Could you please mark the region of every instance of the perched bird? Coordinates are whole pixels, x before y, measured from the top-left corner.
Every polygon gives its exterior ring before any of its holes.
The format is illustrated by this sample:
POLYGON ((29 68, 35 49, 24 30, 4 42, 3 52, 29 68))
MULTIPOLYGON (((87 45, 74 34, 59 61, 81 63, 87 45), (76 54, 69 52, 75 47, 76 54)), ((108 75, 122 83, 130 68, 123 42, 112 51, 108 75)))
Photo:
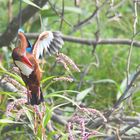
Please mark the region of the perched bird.
POLYGON ((36 40, 33 46, 32 46, 22 30, 19 30, 18 32, 18 36, 20 40, 18 47, 14 48, 12 54, 13 60, 15 65, 19 68, 21 75, 22 78, 26 85, 27 89, 27 96, 28 102, 32 105, 37 105, 43 102, 43 95, 40 86, 40 82, 42 77, 42 73, 40 69, 39 62, 39 58, 43 56, 45 51, 48 55, 49 55, 57 53, 64 43, 60 32, 57 32, 45 31, 40 34, 36 40))

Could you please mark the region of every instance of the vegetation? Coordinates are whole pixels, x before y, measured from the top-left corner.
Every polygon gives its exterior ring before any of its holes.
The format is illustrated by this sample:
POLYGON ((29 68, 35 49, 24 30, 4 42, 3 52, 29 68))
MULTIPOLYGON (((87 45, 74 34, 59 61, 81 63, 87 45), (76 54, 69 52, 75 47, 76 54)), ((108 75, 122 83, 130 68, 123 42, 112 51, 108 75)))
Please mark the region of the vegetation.
POLYGON ((1 34, 0 39, 0 135, 2 140, 21 140, 25 139, 30 140, 34 139, 43 140, 54 140, 58 139, 63 140, 94 140, 101 139, 110 140, 108 139, 136 140, 140 139, 140 124, 139 117, 140 107, 139 68, 139 59, 140 55, 139 51, 140 43, 139 27, 140 9, 139 10, 140 3, 137 1, 127 0, 94 0, 74 0, 70 1, 62 0, 40 0, 40 4, 38 0, 23 0, 21 10, 20 7, 20 1, 16 0, 4 0, 0 2, 1 7, 0 10, 0 30, 1 34), (36 107, 27 104, 26 89, 25 85, 20 76, 19 71, 14 65, 11 55, 13 49, 17 43, 17 32, 19 27, 23 28, 27 36, 33 43, 39 33, 45 30, 60 31, 63 33, 63 38, 65 43, 58 56, 45 57, 40 61, 43 72, 43 77, 41 83, 45 101, 44 103, 36 107), (23 13, 28 10, 28 15, 23 13), (60 63, 60 56, 63 63, 60 63))

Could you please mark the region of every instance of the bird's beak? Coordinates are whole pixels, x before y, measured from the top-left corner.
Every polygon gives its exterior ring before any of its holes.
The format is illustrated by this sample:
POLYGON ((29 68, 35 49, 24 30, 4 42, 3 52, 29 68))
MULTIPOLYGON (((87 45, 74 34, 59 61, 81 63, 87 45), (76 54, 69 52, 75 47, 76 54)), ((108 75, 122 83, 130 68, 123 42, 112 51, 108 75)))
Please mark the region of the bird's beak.
POLYGON ((26 56, 22 56, 22 60, 23 62, 31 67, 32 67, 32 64, 26 56))

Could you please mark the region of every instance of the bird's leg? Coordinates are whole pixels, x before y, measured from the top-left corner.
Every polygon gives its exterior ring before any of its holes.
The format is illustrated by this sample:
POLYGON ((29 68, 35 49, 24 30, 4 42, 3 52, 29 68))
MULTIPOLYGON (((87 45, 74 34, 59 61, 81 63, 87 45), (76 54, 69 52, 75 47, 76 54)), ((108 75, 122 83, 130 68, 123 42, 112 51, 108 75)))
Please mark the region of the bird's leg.
POLYGON ((38 87, 38 94, 37 94, 39 101, 40 99, 40 87, 38 87))
POLYGON ((37 115, 37 117, 38 115, 41 121, 42 118, 42 113, 41 113, 38 105, 34 105, 34 111, 37 115))
POLYGON ((31 91, 30 92, 28 85, 27 88, 27 100, 29 104, 30 102, 30 98, 32 98, 31 91))

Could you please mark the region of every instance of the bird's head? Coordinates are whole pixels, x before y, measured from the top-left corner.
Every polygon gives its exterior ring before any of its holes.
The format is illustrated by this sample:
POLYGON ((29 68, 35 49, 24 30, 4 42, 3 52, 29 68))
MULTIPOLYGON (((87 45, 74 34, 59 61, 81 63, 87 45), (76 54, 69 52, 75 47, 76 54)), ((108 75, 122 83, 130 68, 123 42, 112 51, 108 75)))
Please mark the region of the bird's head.
POLYGON ((20 48, 18 46, 16 49, 15 47, 12 53, 12 56, 14 61, 18 61, 22 62, 31 67, 33 66, 29 59, 27 58, 26 53, 27 52, 21 52, 20 48))
POLYGON ((12 56, 15 62, 16 60, 19 61, 20 61, 26 64, 31 67, 32 67, 32 64, 29 60, 26 55, 26 49, 28 46, 28 41, 25 35, 24 34, 23 30, 20 29, 18 32, 18 36, 20 41, 19 42, 18 47, 14 48, 13 53, 12 51, 12 56))

